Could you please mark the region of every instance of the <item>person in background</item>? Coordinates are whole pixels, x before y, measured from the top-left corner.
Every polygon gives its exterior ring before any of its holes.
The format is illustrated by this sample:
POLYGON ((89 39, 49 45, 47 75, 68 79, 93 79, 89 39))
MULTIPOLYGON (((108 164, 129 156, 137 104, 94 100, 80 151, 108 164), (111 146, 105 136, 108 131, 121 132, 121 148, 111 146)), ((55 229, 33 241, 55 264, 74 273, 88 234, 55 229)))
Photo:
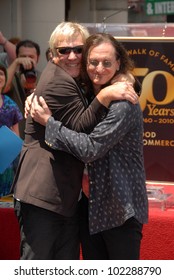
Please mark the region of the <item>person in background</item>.
POLYGON ((0 63, 7 67, 11 64, 16 57, 16 47, 14 43, 9 39, 9 40, 5 37, 1 31, 0 32, 0 44, 3 48, 3 50, 4 51, 0 52, 0 63))
MULTIPOLYGON (((45 128, 41 125, 35 122, 29 114, 26 122, 25 139, 21 154, 19 165, 12 189, 14 193, 15 212, 19 221, 21 233, 21 259, 79 259, 79 223, 78 202, 81 188, 84 164, 72 156, 64 152, 54 151, 47 146, 44 141, 45 133, 45 128)), ((90 131, 103 117, 107 111, 107 107, 112 99, 125 98, 125 95, 133 101, 138 98, 132 86, 125 83, 119 83, 113 86, 108 92, 102 90, 94 100, 89 104, 82 87, 80 77, 82 50, 86 40, 89 35, 88 30, 83 26, 77 23, 69 22, 62 22, 55 28, 50 37, 49 44, 54 56, 53 60, 50 60, 43 71, 40 79, 34 94, 38 96, 42 95, 47 101, 50 109, 56 119, 60 119, 67 127, 75 129, 78 131, 90 131)))
MULTIPOLYGON (((41 73, 37 69, 37 65, 39 61, 40 55, 40 47, 37 43, 30 40, 21 40, 16 46, 16 57, 7 69, 8 73, 8 77, 7 84, 5 89, 5 93, 16 102, 24 116, 24 110, 26 97, 31 94, 35 88, 38 81, 41 73)), ((20 137, 24 140, 25 118, 23 120, 19 125, 20 133, 20 137)))
MULTIPOLYGON (((51 115, 45 102, 42 97, 39 100, 43 108, 40 107, 35 96, 32 107, 31 114, 35 120, 46 126, 45 140, 50 148, 68 152, 87 164, 89 176, 89 181, 86 177, 86 184, 89 184, 89 193, 84 189, 83 197, 81 200, 81 234, 82 250, 84 259, 95 260, 103 259, 132 260, 140 259, 140 249, 143 224, 148 222, 148 203, 145 179, 145 174, 143 154, 143 116, 139 103, 134 105, 125 100, 113 101, 109 107, 109 111, 103 121, 99 123, 89 135, 72 131, 62 125, 62 123, 55 120, 51 115)), ((82 67, 88 88, 93 91, 96 96, 101 89, 107 85, 120 74, 125 74, 133 70, 133 66, 129 56, 123 46, 115 38, 108 34, 96 34, 90 36, 86 41, 83 51, 82 67)))
MULTIPOLYGON (((1 64, 0 65, 0 127, 4 125, 5 125, 9 128, 15 133, 19 136, 19 122, 23 119, 22 114, 19 109, 16 103, 10 98, 6 95, 2 94, 5 87, 5 85, 7 81, 7 71, 5 66, 1 64)), ((15 172, 16 164, 17 164, 17 159, 3 172, 5 173, 0 174, 0 197, 4 196, 10 193, 10 191, 15 172)))
POLYGON ((53 54, 50 48, 48 47, 46 50, 45 54, 46 58, 47 62, 48 61, 53 58, 53 54))

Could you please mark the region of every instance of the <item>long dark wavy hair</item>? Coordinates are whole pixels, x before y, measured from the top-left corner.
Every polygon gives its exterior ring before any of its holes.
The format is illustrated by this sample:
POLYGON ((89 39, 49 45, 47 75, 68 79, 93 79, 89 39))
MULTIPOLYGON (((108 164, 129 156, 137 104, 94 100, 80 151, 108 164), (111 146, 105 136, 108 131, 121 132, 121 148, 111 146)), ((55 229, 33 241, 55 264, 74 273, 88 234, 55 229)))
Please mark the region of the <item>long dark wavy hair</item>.
MULTIPOLYGON (((93 47, 95 47, 103 43, 109 42, 114 48, 115 50, 115 54, 117 61, 119 58, 120 62, 120 67, 119 71, 116 72, 115 75, 121 74, 125 74, 128 72, 132 71, 134 68, 134 64, 130 57, 129 56, 127 51, 121 42, 118 42, 112 35, 104 33, 95 33, 97 34, 90 35, 87 39, 85 44, 83 48, 82 57, 82 69, 81 76, 82 74, 82 79, 88 90, 87 89, 88 92, 92 90, 93 86, 91 81, 89 78, 87 71, 88 58, 89 54, 93 47)), ((104 87, 110 84, 110 81, 109 80, 106 84, 101 87, 104 87)))

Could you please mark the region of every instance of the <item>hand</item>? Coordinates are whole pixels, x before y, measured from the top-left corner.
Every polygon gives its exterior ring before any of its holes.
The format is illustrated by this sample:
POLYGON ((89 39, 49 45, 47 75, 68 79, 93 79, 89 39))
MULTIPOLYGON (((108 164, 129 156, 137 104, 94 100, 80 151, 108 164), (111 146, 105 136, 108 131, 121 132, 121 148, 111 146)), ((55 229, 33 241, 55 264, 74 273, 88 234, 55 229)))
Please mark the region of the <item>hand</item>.
POLYGON ((39 98, 39 102, 38 103, 38 98, 39 97, 35 96, 32 103, 31 107, 31 111, 30 112, 32 117, 36 122, 40 123, 40 124, 45 126, 50 116, 52 115, 51 112, 48 107, 43 97, 40 96, 39 98))
POLYGON ((135 91, 132 83, 124 82, 116 82, 110 87, 113 87, 113 92, 111 96, 113 99, 111 100, 127 100, 134 104, 138 103, 139 99, 139 97, 135 91))
POLYGON ((138 102, 139 98, 134 89, 132 83, 124 82, 115 82, 114 84, 103 88, 97 96, 97 98, 101 104, 102 104, 106 107, 108 107, 112 101, 117 100, 127 100, 134 104, 135 104, 138 102))
POLYGON ((32 101, 34 95, 35 89, 32 94, 27 97, 25 101, 24 116, 26 119, 30 113, 32 101))
MULTIPOLYGON (((138 102, 138 98, 139 96, 140 98, 141 90, 141 85, 139 81, 129 72, 126 74, 121 74, 117 75, 112 79, 111 84, 114 84, 118 82, 126 82, 132 86, 133 86, 135 92, 138 96, 138 97, 136 96, 128 96, 128 100, 133 103, 137 103, 138 102), (134 98, 135 98, 135 100, 131 99, 134 98), (136 101, 137 98, 137 102, 136 101)), ((127 97, 126 98, 127 100, 127 97)))
POLYGON ((25 70, 29 70, 33 68, 34 67, 35 69, 36 64, 35 60, 29 57, 18 57, 17 59, 16 57, 15 63, 16 61, 16 66, 18 66, 22 65, 25 70))
POLYGON ((130 73, 126 73, 128 74, 119 74, 112 78, 111 83, 112 84, 116 83, 117 82, 124 82, 131 83, 133 86, 135 82, 135 80, 134 76, 130 73))

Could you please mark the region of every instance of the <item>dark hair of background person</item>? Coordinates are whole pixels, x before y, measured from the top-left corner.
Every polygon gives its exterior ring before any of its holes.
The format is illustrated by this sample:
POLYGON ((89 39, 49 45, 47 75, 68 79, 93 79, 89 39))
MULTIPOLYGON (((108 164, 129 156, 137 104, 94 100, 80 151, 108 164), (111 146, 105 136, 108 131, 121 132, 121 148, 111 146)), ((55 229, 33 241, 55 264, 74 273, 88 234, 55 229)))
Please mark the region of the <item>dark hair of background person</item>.
POLYGON ((14 44, 15 45, 16 45, 22 40, 18 37, 13 37, 8 40, 8 41, 14 44))
POLYGON ((31 40, 21 40, 16 46, 16 56, 18 57, 19 52, 19 48, 22 46, 31 48, 35 48, 38 56, 40 55, 40 46, 35 42, 31 40))
POLYGON ((53 55, 51 49, 48 47, 45 52, 46 60, 49 61, 53 55))

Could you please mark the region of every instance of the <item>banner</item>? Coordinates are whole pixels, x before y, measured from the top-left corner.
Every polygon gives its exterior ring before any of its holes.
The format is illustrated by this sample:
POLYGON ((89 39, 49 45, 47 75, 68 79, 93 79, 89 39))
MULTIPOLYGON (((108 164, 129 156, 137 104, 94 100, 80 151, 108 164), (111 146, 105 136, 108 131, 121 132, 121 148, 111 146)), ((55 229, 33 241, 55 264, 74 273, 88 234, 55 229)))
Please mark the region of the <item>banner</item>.
POLYGON ((146 0, 146 14, 150 16, 157 15, 169 15, 174 14, 174 1, 170 0, 146 0))
POLYGON ((167 40, 165 37, 158 40, 154 38, 150 39, 131 40, 131 37, 130 40, 126 41, 121 40, 127 49, 130 56, 135 62, 136 67, 135 74, 142 84, 142 91, 140 99, 140 102, 144 118, 144 154, 146 174, 147 180, 162 181, 174 182, 174 71, 173 40, 167 40))

